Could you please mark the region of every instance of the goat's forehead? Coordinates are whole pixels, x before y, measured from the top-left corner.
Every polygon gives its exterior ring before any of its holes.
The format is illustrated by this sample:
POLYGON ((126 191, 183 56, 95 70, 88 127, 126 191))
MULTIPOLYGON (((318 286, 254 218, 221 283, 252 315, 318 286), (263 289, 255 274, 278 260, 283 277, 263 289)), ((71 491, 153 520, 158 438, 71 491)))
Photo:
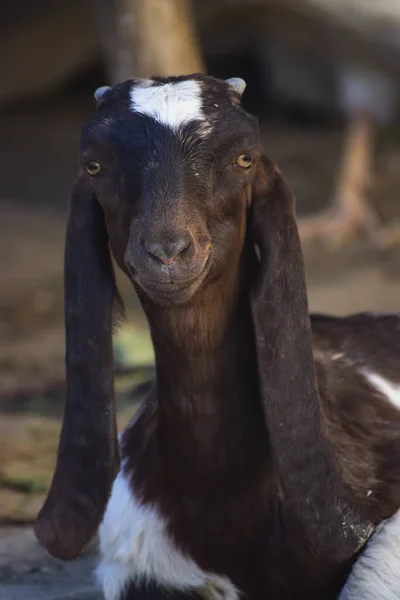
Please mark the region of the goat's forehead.
POLYGON ((240 96, 230 84, 212 77, 202 76, 200 77, 181 77, 141 79, 131 80, 109 88, 105 87, 97 89, 95 95, 100 107, 100 122, 106 120, 109 124, 113 119, 113 114, 118 118, 128 118, 128 115, 138 115, 149 118, 153 122, 168 128, 176 133, 186 125, 196 121, 196 130, 203 138, 213 130, 215 125, 221 120, 225 123, 229 114, 232 121, 243 120, 244 110, 237 110, 240 106, 240 96))
POLYGON ((178 82, 159 84, 151 80, 147 80, 140 84, 132 85, 129 92, 130 102, 130 110, 135 113, 150 117, 157 122, 170 128, 174 131, 178 131, 183 126, 193 121, 199 121, 200 129, 208 130, 209 126, 204 108, 204 87, 200 81, 192 80, 186 80, 178 82))

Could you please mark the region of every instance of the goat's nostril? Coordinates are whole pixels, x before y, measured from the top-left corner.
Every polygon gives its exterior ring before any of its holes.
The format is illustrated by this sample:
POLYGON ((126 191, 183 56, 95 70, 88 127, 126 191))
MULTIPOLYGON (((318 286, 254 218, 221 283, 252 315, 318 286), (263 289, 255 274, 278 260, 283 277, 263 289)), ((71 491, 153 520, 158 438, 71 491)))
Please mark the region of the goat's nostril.
POLYGON ((145 242, 146 251, 152 256, 167 266, 172 264, 176 259, 190 244, 190 237, 185 235, 173 240, 158 242, 145 242))

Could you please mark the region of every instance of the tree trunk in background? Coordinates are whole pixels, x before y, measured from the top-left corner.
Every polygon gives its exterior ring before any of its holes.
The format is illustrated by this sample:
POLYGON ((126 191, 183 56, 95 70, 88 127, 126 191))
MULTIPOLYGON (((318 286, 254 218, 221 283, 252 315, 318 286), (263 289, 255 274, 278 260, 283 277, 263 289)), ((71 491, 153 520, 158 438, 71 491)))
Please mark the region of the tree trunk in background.
POLYGON ((94 0, 94 9, 99 29, 108 72, 111 79, 108 83, 113 84, 135 77, 147 77, 153 75, 167 76, 187 74, 205 71, 199 42, 197 38, 191 4, 191 0, 94 0))

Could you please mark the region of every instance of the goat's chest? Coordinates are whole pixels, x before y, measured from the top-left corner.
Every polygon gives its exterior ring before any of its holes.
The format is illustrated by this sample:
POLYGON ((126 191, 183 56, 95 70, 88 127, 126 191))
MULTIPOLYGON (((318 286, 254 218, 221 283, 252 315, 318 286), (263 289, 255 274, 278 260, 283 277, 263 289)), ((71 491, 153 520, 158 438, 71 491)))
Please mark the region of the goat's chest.
MULTIPOLYGON (((151 412, 145 410, 131 426, 122 443, 121 452, 125 459, 115 482, 99 532, 101 555, 97 573, 106 600, 163 600, 167 595, 170 600, 261 600, 321 600, 330 600, 328 595, 315 594, 316 587, 321 591, 321 582, 304 583, 304 567, 299 566, 294 548, 298 545, 304 547, 308 542, 293 537, 294 530, 278 501, 278 487, 271 462, 260 452, 244 465, 242 478, 220 474, 210 481, 209 471, 202 477, 198 468, 182 470, 182 461, 160 462, 154 430, 154 420, 151 412)), ((309 571, 313 570, 312 557, 302 562, 309 571)))
POLYGON ((172 600, 190 598, 208 600, 239 600, 239 592, 228 578, 201 568, 189 554, 180 549, 169 533, 166 520, 155 506, 143 503, 135 494, 125 474, 121 471, 114 482, 112 493, 99 532, 101 558, 96 572, 106 600, 118 600, 134 598, 152 600, 164 598, 168 589, 172 600))
POLYGON ((115 481, 106 512, 100 528, 100 547, 101 557, 97 573, 106 600, 161 600, 167 596, 172 600, 238 600, 244 596, 249 600, 298 600, 329 599, 328 595, 321 596, 313 585, 306 585, 298 565, 294 564, 293 556, 287 557, 279 542, 274 546, 282 531, 271 532, 270 519, 263 521, 256 535, 248 537, 247 532, 254 529, 254 511, 250 505, 243 514, 242 523, 235 523, 235 514, 229 501, 225 509, 225 516, 219 503, 210 502, 210 514, 207 514, 206 504, 195 509, 182 507, 188 502, 176 497, 176 509, 167 520, 156 505, 145 503, 137 496, 126 474, 122 470, 115 481), (171 529, 179 535, 171 537, 171 529), (216 514, 216 504, 220 513, 216 514))

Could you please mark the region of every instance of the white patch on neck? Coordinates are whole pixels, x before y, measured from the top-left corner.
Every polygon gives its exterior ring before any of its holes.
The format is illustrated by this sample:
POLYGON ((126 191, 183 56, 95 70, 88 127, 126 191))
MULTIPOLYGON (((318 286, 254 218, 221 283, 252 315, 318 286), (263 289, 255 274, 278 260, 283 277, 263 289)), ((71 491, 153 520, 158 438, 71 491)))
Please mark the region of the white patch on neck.
POLYGON ((239 593, 227 578, 203 571, 191 558, 184 555, 176 546, 168 534, 165 520, 155 507, 142 504, 134 495, 122 467, 113 485, 112 491, 103 520, 99 530, 101 558, 97 570, 97 578, 102 588, 106 600, 120 600, 122 593, 130 582, 151 581, 167 587, 190 593, 195 591, 206 600, 239 600, 239 593))
POLYGON ((400 510, 395 515, 383 522, 378 528, 355 563, 338 600, 398 600, 400 596, 400 547, 399 543, 400 533, 400 510))
MULTIPOLYGON (((171 128, 175 133, 181 127, 192 121, 205 121, 206 118, 203 112, 202 107, 201 86, 200 82, 192 80, 187 80, 176 83, 170 83, 162 85, 157 85, 150 80, 141 84, 132 86, 130 92, 131 106, 131 110, 140 114, 154 118, 156 121, 171 128)), ((204 129, 208 130, 208 126, 204 129)))
POLYGON ((391 404, 396 408, 400 410, 400 385, 392 382, 384 378, 380 375, 376 373, 371 372, 364 368, 361 372, 366 378, 369 382, 372 385, 383 395, 384 395, 391 404))

